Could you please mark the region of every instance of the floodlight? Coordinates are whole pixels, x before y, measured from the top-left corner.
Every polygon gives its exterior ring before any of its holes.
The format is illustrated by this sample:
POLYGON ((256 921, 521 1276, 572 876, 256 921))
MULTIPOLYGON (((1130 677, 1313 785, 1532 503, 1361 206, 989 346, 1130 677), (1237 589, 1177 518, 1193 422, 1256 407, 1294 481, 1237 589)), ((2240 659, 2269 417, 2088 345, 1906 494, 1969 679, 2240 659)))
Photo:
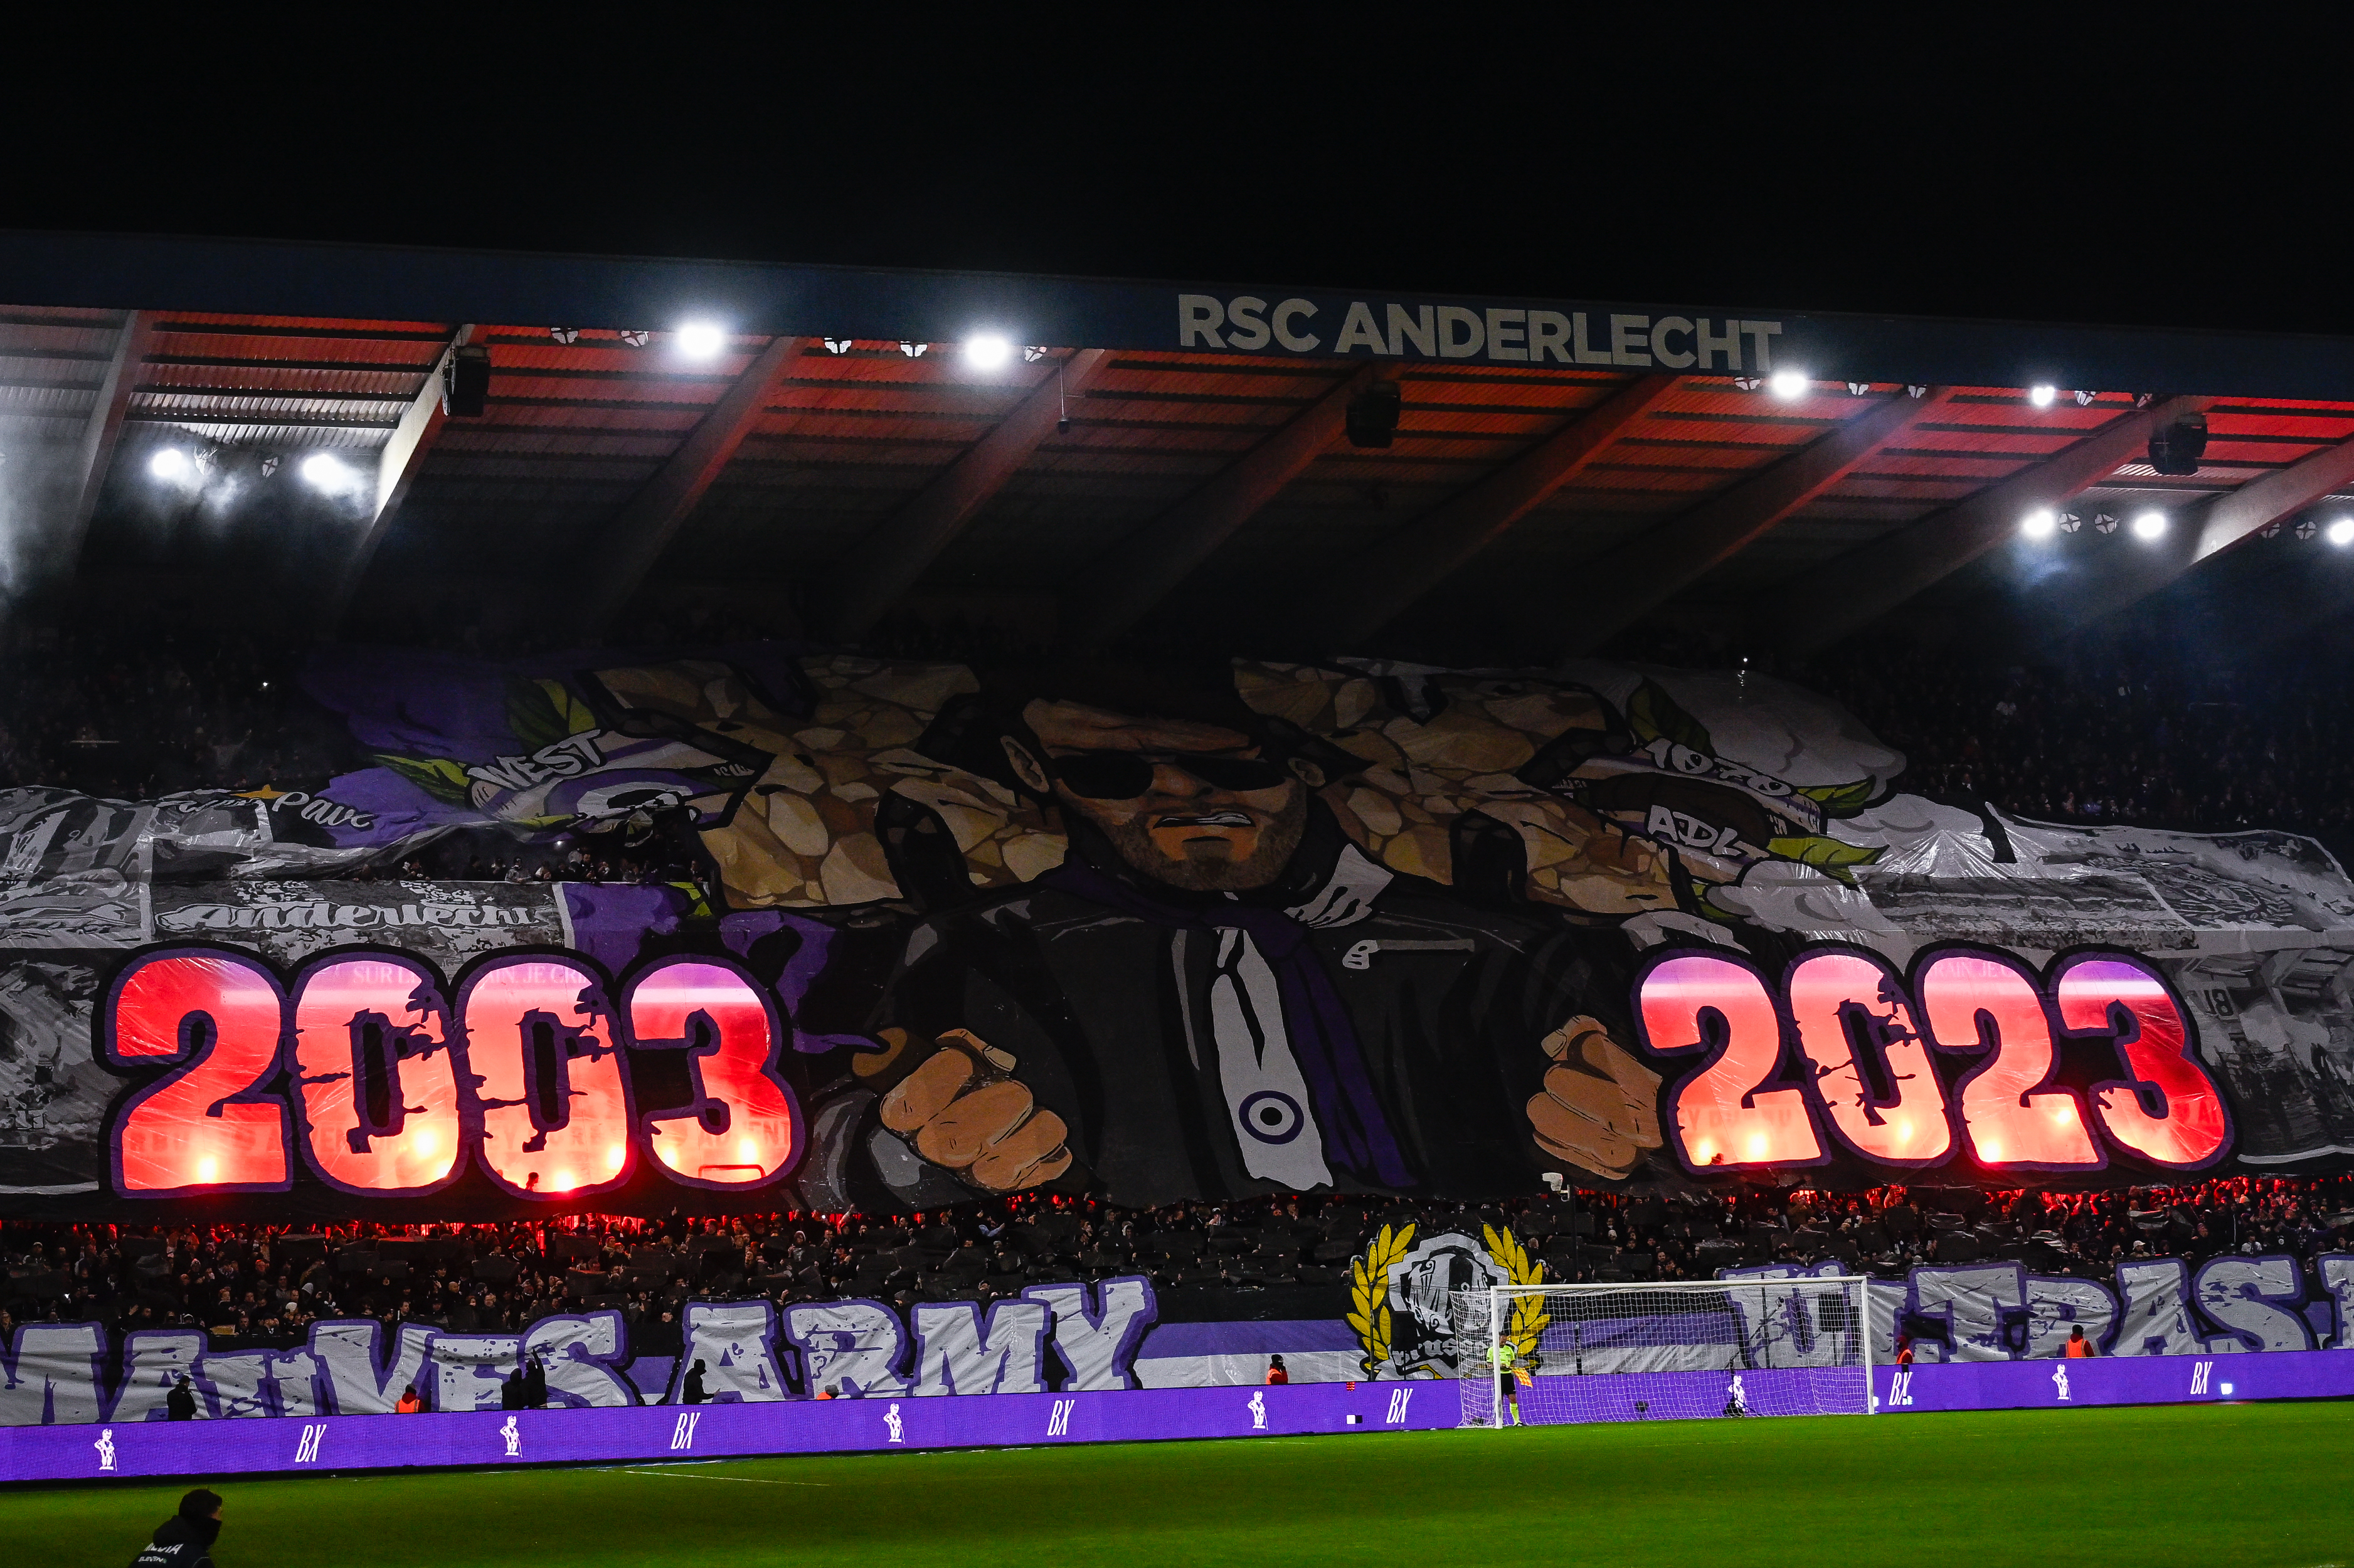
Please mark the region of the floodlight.
POLYGON ((1002 334, 983 333, 968 338, 964 344, 964 354, 969 364, 978 369, 990 370, 1002 367, 1009 362, 1012 353, 1012 344, 1002 334))
POLYGON ((1767 381, 1768 390, 1776 397, 1786 401, 1797 399, 1808 395, 1811 388, 1811 381, 1805 372, 1793 369, 1776 371, 1767 381))
POLYGON ((2327 541, 2334 546, 2343 546, 2354 543, 2354 517, 2339 517, 2329 524, 2326 535, 2327 541))
POLYGON ((175 480, 186 477, 190 471, 190 461, 186 453, 174 447, 158 450, 150 458, 149 466, 150 473, 160 479, 175 480))
POLYGON ((2168 520, 2163 513, 2149 510, 2138 515, 2132 521, 2132 530, 2136 537, 2146 541, 2154 540, 2163 535, 2167 530, 2168 520))
POLYGON ((302 475, 309 482, 321 490, 339 489, 349 479, 349 471, 340 460, 326 452, 317 452, 306 458, 301 465, 302 475))
POLYGON ((705 359, 716 357, 724 351, 727 338, 720 327, 708 322, 691 322, 681 325, 673 330, 673 344, 678 353, 689 358, 705 359))
POLYGON ((548 329, 553 341, 558 344, 568 345, 576 343, 578 336, 578 329, 567 326, 552 326, 548 329))
POLYGON ((2052 536, 2057 530, 2058 519, 2051 509, 2038 509, 2028 514, 2021 521, 2021 533, 2028 538, 2040 540, 2052 536))
POLYGON ((2028 389, 2029 399, 2033 406, 2040 408, 2051 407, 2057 398, 2057 388, 2050 385, 2037 385, 2028 389))

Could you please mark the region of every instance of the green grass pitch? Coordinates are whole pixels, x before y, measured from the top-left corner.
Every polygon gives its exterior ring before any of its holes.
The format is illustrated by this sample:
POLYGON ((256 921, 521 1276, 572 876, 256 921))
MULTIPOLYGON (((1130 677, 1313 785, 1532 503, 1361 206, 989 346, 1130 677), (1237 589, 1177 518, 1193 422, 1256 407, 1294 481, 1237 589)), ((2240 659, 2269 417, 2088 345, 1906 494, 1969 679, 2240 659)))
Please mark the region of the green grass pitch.
MULTIPOLYGON (((679 1465, 221 1481, 227 1525, 217 1553, 228 1568, 459 1565, 889 1563, 893 1568, 1265 1563, 1829 1564, 1949 1564, 2316 1565, 2354 1563, 2354 1489, 2345 1485, 2354 1404, 2317 1403, 1602 1425, 775 1459, 679 1465)), ((185 1486, 0 1491, 0 1533, 12 1562, 44 1568, 127 1563, 185 1486)))

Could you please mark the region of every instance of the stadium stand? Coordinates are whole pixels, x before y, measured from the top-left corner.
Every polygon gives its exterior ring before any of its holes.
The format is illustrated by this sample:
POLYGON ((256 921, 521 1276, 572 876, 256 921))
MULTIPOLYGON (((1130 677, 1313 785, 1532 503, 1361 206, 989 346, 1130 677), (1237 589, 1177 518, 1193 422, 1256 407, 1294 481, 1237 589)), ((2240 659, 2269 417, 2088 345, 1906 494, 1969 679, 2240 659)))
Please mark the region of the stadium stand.
POLYGON ((2296 1255, 2305 1268, 2354 1239, 2354 1177, 2309 1181, 2219 1181, 2190 1187, 2092 1193, 1891 1187, 1856 1195, 1765 1188, 1696 1196, 1578 1194, 1478 1207, 1335 1197, 1135 1212, 1029 1195, 901 1219, 793 1213, 718 1219, 644 1220, 610 1216, 479 1225, 172 1228, 0 1224, 7 1272, 0 1338, 24 1321, 102 1320, 119 1333, 184 1326, 209 1330, 215 1349, 296 1346, 313 1319, 373 1317, 390 1326, 423 1321, 460 1333, 512 1331, 569 1306, 620 1308, 640 1354, 676 1354, 680 1308, 692 1298, 766 1298, 778 1305, 851 1298, 988 1303, 1037 1283, 1145 1274, 1171 1308, 1199 1302, 1224 1317, 1341 1315, 1349 1265, 1381 1226, 1414 1224, 1426 1232, 1509 1225, 1556 1281, 1710 1278, 1723 1268, 1829 1259, 1890 1279, 1920 1264, 2016 1260, 2035 1273, 2106 1279, 2121 1260, 2165 1255, 2196 1265, 2225 1252, 2296 1255))

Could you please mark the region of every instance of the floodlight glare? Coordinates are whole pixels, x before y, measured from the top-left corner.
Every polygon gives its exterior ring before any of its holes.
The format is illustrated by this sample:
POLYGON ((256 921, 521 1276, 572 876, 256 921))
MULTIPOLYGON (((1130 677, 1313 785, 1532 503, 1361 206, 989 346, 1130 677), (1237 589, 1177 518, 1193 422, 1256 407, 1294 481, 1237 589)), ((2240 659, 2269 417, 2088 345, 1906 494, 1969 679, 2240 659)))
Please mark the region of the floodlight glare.
POLYGON ((2146 541, 2157 539, 2164 535, 2168 526, 2168 520, 2162 513, 2152 511, 2137 515, 2131 525, 2133 533, 2137 537, 2146 541))
POLYGON ((151 457, 149 467, 151 474, 160 479, 174 480, 183 478, 190 470, 190 461, 186 454, 178 449, 166 448, 157 451, 151 457))
POLYGON ((1002 367, 1010 360, 1013 346, 1004 336, 994 334, 981 334, 966 339, 964 352, 967 362, 976 368, 987 370, 1002 367))
POLYGON ((2339 517, 2328 525, 2326 535, 2327 541, 2334 546, 2343 546, 2354 543, 2354 517, 2339 517))
POLYGON ((726 338, 720 326, 705 322, 695 322, 683 324, 674 330, 673 342, 678 352, 690 358, 706 359, 717 356, 725 349, 726 338))
POLYGON ((315 487, 324 490, 337 489, 348 478, 348 471, 339 460, 324 451, 308 456, 302 464, 300 471, 304 479, 315 487))
POLYGON ((1768 388, 1772 395, 1783 400, 1795 400, 1808 395, 1811 388, 1811 379, 1802 371, 1792 369, 1775 371, 1768 380, 1768 388))
POLYGON ((2029 397, 2031 404, 2038 408, 2048 408, 2056 400, 2057 391, 2055 387, 2048 385, 2039 385, 2029 388, 2029 397))
POLYGON ((2030 512, 2021 522, 2021 533, 2031 540, 2048 538, 2055 533, 2057 526, 2056 514, 2047 508, 2030 512))

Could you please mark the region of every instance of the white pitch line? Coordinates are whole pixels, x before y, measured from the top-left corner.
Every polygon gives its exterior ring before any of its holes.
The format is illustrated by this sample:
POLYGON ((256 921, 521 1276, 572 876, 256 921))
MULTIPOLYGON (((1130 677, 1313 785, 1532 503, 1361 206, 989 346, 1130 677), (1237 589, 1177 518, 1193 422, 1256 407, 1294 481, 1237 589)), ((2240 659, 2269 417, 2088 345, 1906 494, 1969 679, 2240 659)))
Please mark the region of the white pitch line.
POLYGON ((755 1484, 827 1488, 832 1484, 748 1478, 695 1476, 679 1471, 622 1467, 620 1472, 666 1478, 693 1478, 755 1484))

